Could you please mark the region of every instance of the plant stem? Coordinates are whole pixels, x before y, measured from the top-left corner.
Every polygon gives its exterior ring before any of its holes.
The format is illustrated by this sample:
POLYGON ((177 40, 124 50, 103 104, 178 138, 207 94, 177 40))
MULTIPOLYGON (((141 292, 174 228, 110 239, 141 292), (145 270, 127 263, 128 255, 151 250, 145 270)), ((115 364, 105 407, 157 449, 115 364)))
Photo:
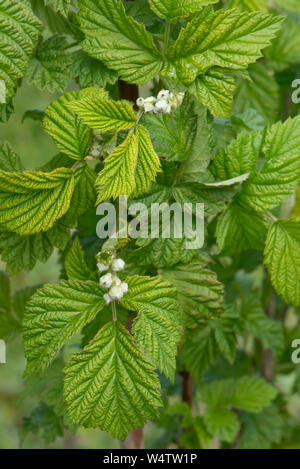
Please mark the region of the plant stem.
MULTIPOLYGON (((262 374, 265 380, 269 382, 273 382, 274 376, 274 355, 272 350, 270 349, 265 349, 262 353, 262 374)), ((275 308, 274 299, 274 294, 272 294, 266 309, 266 313, 268 317, 273 318, 274 314, 274 306, 275 308)))
POLYGON ((170 24, 168 20, 166 22, 166 27, 164 39, 163 57, 165 59, 168 46, 170 33, 170 24))
POLYGON ((191 375, 186 371, 184 371, 180 373, 182 378, 182 401, 187 403, 191 409, 193 403, 193 379, 191 375))
POLYGON ((116 322, 117 320, 117 313, 115 301, 114 302, 113 300, 112 305, 113 321, 116 322))

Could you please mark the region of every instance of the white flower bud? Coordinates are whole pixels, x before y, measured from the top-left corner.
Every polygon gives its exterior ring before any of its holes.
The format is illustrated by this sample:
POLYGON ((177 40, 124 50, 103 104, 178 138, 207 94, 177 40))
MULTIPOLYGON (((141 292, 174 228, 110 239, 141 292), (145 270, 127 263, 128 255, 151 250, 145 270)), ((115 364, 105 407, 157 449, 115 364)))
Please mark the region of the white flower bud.
POLYGON ((123 292, 123 293, 127 293, 128 291, 128 284, 126 282, 122 282, 120 286, 123 292))
POLYGON ((161 99, 157 101, 155 105, 156 110, 160 112, 166 112, 167 109, 169 105, 167 101, 168 100, 162 99, 161 99))
POLYGON ((145 101, 144 107, 144 111, 145 113, 152 112, 156 109, 155 108, 153 104, 151 103, 146 103, 145 101))
POLYGON ((120 284, 119 286, 115 285, 109 291, 109 296, 114 300, 119 300, 123 297, 124 293, 122 286, 120 284))
POLYGON ((151 96, 145 99, 144 100, 145 103, 156 104, 154 103, 158 100, 153 96, 151 96))
POLYGON ((139 97, 136 101, 137 106, 140 108, 144 108, 144 99, 140 97, 140 99, 139 97))
POLYGON ((114 300, 110 297, 110 295, 106 293, 103 297, 105 301, 107 306, 114 300))
POLYGON ((117 271, 124 270, 125 266, 125 262, 120 258, 116 259, 114 259, 111 263, 111 267, 113 271, 117 271))
POLYGON ((112 277, 113 285, 121 285, 122 282, 121 281, 117 275, 113 274, 112 273, 112 277))
POLYGON ((108 270, 108 265, 105 263, 97 263, 97 266, 98 270, 100 273, 106 270, 108 270))
POLYGON ((162 90, 158 93, 157 98, 158 100, 163 99, 167 100, 169 98, 170 92, 169 90, 162 90))
POLYGON ((104 287, 105 288, 110 288, 112 286, 113 282, 112 275, 111 273, 107 273, 107 274, 101 277, 100 280, 100 286, 104 287))

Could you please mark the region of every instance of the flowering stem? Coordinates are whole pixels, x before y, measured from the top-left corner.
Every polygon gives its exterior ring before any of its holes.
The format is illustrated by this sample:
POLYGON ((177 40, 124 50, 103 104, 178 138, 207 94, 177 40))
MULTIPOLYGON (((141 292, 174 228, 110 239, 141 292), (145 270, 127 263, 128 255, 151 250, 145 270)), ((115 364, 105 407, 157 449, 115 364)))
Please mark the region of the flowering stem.
POLYGON ((116 304, 114 300, 112 303, 112 305, 113 321, 116 322, 117 320, 117 315, 116 304))

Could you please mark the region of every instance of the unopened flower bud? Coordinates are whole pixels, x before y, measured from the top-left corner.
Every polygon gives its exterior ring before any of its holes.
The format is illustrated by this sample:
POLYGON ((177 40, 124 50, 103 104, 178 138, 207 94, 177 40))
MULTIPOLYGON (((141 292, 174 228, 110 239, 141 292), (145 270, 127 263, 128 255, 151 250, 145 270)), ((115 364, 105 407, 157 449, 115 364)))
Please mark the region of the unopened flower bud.
POLYGON ((126 282, 122 282, 120 286, 123 292, 123 293, 127 293, 128 291, 128 284, 126 282))
POLYGON ((103 297, 105 301, 107 306, 113 301, 110 295, 106 293, 103 297))
POLYGON ((117 271, 124 270, 125 266, 125 262, 120 258, 116 259, 114 259, 111 263, 111 267, 113 271, 117 271))
POLYGON ((157 98, 158 100, 162 99, 166 99, 166 100, 168 99, 170 94, 169 90, 164 90, 164 89, 162 90, 158 93, 157 98))
POLYGON ((106 270, 108 270, 108 265, 105 263, 97 263, 97 266, 98 270, 100 273, 106 270))
POLYGON ((144 99, 140 97, 140 99, 139 97, 136 101, 137 106, 141 108, 144 108, 144 99))
POLYGON ((100 286, 104 287, 105 288, 110 288, 112 286, 113 282, 112 275, 111 273, 107 273, 107 274, 101 277, 100 280, 100 286))
POLYGON ((124 293, 122 286, 120 284, 119 286, 115 285, 109 291, 109 296, 114 300, 119 300, 123 297, 124 293))

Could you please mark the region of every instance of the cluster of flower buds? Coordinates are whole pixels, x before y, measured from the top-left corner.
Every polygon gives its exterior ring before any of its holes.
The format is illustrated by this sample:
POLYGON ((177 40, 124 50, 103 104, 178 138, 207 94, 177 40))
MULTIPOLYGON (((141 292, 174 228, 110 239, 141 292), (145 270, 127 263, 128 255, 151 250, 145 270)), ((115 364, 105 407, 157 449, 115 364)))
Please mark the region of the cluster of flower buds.
POLYGON ((138 98, 136 102, 137 106, 145 113, 151 112, 156 114, 159 113, 169 114, 177 108, 182 102, 184 97, 184 93, 179 93, 175 94, 167 90, 161 90, 156 97, 152 96, 147 98, 138 98))
POLYGON ((128 285, 126 282, 122 282, 117 275, 116 272, 124 270, 125 262, 120 258, 113 258, 109 261, 104 263, 98 263, 97 265, 99 273, 102 273, 109 270, 109 272, 101 276, 99 282, 101 287, 109 289, 108 293, 104 294, 104 299, 107 305, 116 300, 120 301, 124 294, 128 292, 128 285))

